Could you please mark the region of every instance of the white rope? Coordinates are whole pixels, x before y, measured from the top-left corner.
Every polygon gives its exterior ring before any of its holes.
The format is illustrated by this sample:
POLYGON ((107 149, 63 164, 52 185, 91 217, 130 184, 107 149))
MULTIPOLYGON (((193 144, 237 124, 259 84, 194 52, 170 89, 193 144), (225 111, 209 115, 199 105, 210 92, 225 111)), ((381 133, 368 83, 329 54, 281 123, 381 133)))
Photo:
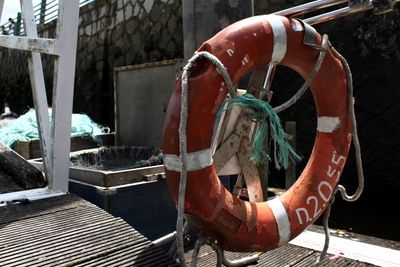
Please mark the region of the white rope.
POLYGON ((204 244, 205 240, 205 238, 204 237, 200 237, 196 240, 195 245, 193 251, 191 265, 191 267, 196 267, 197 265, 198 256, 200 251, 201 246, 204 244))
POLYGON ((324 213, 323 219, 323 223, 325 238, 324 246, 319 256, 314 264, 314 267, 318 267, 320 263, 325 257, 327 253, 327 251, 329 247, 330 238, 329 225, 329 220, 332 204, 334 203, 335 199, 335 195, 337 191, 337 188, 333 193, 331 197, 327 208, 324 213))
POLYGON ((329 227, 329 219, 331 210, 331 206, 335 199, 335 194, 339 191, 343 200, 350 202, 356 201, 361 195, 363 191, 364 187, 364 174, 362 165, 361 150, 358 136, 356 118, 354 109, 353 96, 353 83, 351 71, 349 66, 347 62, 343 56, 341 56, 331 45, 331 49, 333 53, 341 62, 344 68, 346 76, 348 91, 348 103, 352 126, 353 143, 355 150, 356 163, 357 167, 358 185, 356 192, 350 196, 348 195, 344 186, 338 185, 336 190, 333 193, 328 206, 324 214, 323 223, 325 235, 325 240, 324 247, 319 257, 313 265, 317 267, 324 258, 326 256, 329 245, 330 238, 329 227))
POLYGON ((364 187, 364 175, 362 163, 361 150, 357 129, 357 125, 354 107, 353 96, 353 85, 352 74, 349 65, 343 56, 338 53, 333 47, 331 47, 332 51, 336 57, 338 57, 342 64, 345 70, 347 80, 348 90, 348 101, 350 117, 351 117, 352 129, 353 143, 355 150, 355 154, 357 170, 358 182, 358 186, 356 191, 351 197, 346 193, 346 189, 341 185, 338 185, 338 189, 340 192, 342 197, 345 201, 352 202, 356 201, 361 195, 363 191, 364 187))
POLYGON ((328 41, 328 36, 323 34, 323 38, 318 59, 317 60, 311 73, 307 79, 301 87, 289 100, 282 104, 274 108, 274 112, 278 113, 285 110, 290 107, 297 102, 297 100, 301 98, 309 87, 316 76, 321 66, 327 50, 329 42, 328 41))
POLYGON ((179 137, 180 162, 181 166, 178 199, 178 214, 176 227, 177 235, 177 252, 181 265, 182 266, 186 267, 186 262, 184 254, 183 233, 184 208, 187 174, 187 137, 186 133, 188 112, 188 78, 189 78, 191 69, 195 66, 196 61, 203 58, 208 60, 213 64, 214 64, 217 70, 223 78, 232 98, 237 96, 231 80, 227 71, 223 64, 219 60, 216 56, 204 51, 195 53, 185 66, 183 69, 182 77, 181 108, 180 114, 179 137))

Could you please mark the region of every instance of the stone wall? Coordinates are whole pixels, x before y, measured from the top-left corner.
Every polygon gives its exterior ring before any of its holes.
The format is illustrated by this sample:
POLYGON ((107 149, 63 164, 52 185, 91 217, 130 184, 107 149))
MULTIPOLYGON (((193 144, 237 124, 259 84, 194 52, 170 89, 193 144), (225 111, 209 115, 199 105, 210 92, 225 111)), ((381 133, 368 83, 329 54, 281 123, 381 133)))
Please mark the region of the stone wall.
POLYGON ((32 94, 30 88, 26 53, 8 49, 0 48, 0 102, 1 114, 3 111, 3 106, 5 102, 9 103, 12 110, 18 113, 26 111, 28 106, 32 106, 32 94))
POLYGON ((79 33, 79 44, 77 58, 78 63, 74 106, 74 110, 87 112, 96 119, 113 127, 114 115, 114 107, 112 82, 113 78, 112 69, 116 67, 183 57, 183 47, 181 13, 181 3, 177 0, 123 0, 113 1, 97 0, 94 4, 85 6, 81 10, 79 33), (89 111, 86 107, 87 103, 92 103, 89 111))
MULTIPOLYGON (((123 66, 183 57, 183 46, 181 8, 181 0, 97 0, 80 8, 80 14, 74 103, 74 112, 85 112, 96 121, 114 128, 113 68, 123 66)), ((1 73, 0 94, 0 105, 6 101, 10 103, 12 109, 20 113, 32 106, 32 101, 28 74, 27 70, 26 53, 1 49, 0 69, 5 71, 1 73)), ((51 56, 44 56, 44 66, 49 99, 51 100, 52 68, 51 56)), ((54 21, 38 31, 42 37, 54 37, 55 29, 54 21)))

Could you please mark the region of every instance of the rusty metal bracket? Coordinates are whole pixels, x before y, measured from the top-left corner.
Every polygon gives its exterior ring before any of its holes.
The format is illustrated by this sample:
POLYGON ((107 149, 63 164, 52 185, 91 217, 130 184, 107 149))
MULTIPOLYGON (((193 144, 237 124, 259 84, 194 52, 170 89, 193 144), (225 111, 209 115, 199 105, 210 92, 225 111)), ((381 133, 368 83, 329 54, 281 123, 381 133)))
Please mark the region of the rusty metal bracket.
POLYGON ((319 48, 320 48, 320 44, 318 41, 318 35, 319 35, 315 29, 315 28, 308 24, 300 20, 300 21, 303 25, 304 29, 304 35, 303 44, 314 47, 319 48))
POLYGON ((251 161, 252 147, 249 137, 244 137, 241 141, 241 143, 238 155, 240 164, 242 168, 242 172, 246 183, 248 195, 251 202, 260 202, 264 201, 263 192, 263 188, 260 179, 258 171, 256 165, 251 161))
POLYGON ((248 195, 250 201, 255 202, 263 201, 263 194, 262 187, 256 166, 250 159, 252 151, 250 138, 252 121, 242 111, 234 129, 234 131, 222 144, 216 152, 213 158, 215 168, 218 173, 228 162, 232 157, 237 156, 239 160, 242 172, 247 186, 248 195))

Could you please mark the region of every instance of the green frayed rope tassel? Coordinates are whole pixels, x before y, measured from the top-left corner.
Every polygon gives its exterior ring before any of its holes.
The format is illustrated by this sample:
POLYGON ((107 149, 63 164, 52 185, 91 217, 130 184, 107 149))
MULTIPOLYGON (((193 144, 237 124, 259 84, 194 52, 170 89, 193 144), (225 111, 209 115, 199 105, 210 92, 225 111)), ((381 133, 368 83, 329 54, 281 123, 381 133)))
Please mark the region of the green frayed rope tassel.
POLYGON ((268 144, 268 139, 266 135, 268 126, 269 125, 271 137, 274 142, 274 156, 277 169, 280 169, 282 165, 286 170, 289 164, 289 160, 294 163, 300 160, 301 158, 295 151, 287 141, 293 137, 285 133, 285 132, 281 125, 279 117, 272 107, 267 103, 257 98, 250 94, 245 94, 234 99, 232 103, 231 102, 225 110, 230 110, 236 106, 240 107, 247 111, 251 119, 258 121, 260 123, 259 128, 253 143, 253 156, 252 158, 258 165, 267 163, 271 159, 267 152, 268 144))

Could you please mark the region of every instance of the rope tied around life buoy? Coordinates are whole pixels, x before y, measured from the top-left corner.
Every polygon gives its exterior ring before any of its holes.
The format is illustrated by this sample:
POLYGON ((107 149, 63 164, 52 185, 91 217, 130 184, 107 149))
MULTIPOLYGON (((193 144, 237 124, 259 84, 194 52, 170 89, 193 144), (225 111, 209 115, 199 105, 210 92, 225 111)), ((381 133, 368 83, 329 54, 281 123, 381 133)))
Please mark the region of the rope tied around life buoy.
MULTIPOLYGON (((232 105, 237 105, 248 109, 256 118, 264 120, 265 127, 260 127, 260 142, 263 143, 262 134, 265 138, 266 122, 267 116, 270 120, 270 126, 272 130, 275 128, 275 141, 278 140, 278 146, 286 152, 280 152, 277 157, 275 152, 275 162, 285 167, 290 157, 293 161, 299 157, 293 149, 285 145, 288 136, 284 133, 280 132, 280 126, 279 118, 275 113, 286 109, 295 103, 305 92, 318 72, 323 60, 328 44, 328 37, 324 34, 319 57, 310 75, 303 85, 293 97, 283 104, 275 108, 258 103, 259 99, 246 95, 239 98, 236 96, 236 92, 225 66, 213 55, 204 51, 195 53, 183 69, 182 76, 181 108, 180 112, 179 139, 180 163, 181 167, 178 197, 178 214, 176 227, 177 229, 177 253, 182 267, 187 265, 184 254, 183 233, 184 208, 187 171, 187 139, 186 132, 188 113, 188 80, 191 70, 199 59, 206 59, 215 65, 218 72, 223 78, 233 101, 232 105), (256 110, 262 106, 263 111, 256 110), (255 105, 256 109, 249 108, 255 105)), ((329 233, 327 224, 329 217, 330 209, 336 192, 340 191, 343 199, 347 201, 354 201, 358 199, 363 191, 364 181, 362 166, 360 147, 356 127, 356 123, 353 104, 353 91, 351 73, 348 64, 339 53, 333 50, 334 53, 339 59, 345 68, 348 81, 348 90, 350 114, 352 118, 351 122, 353 127, 352 134, 355 148, 358 176, 358 187, 356 193, 352 196, 348 196, 344 187, 339 184, 332 195, 332 198, 324 215, 324 224, 326 239, 324 249, 316 263, 317 266, 319 262, 325 255, 329 244, 329 233)), ((257 155, 254 160, 264 160, 270 157, 263 151, 257 151, 257 155)), ((199 245, 195 251, 195 255, 198 255, 199 245)), ((258 146, 262 148, 265 146, 258 146)))
POLYGON ((354 92, 352 74, 348 63, 344 57, 339 53, 330 45, 330 47, 333 53, 340 61, 344 68, 346 76, 348 89, 348 99, 349 111, 351 119, 352 127, 353 144, 355 151, 356 165, 357 169, 358 185, 356 191, 353 195, 348 195, 344 186, 339 184, 332 194, 327 208, 325 211, 323 218, 323 224, 325 236, 325 240, 323 249, 313 266, 318 267, 320 263, 325 257, 327 253, 329 246, 330 237, 329 226, 329 220, 331 209, 331 207, 335 200, 335 196, 338 191, 340 192, 342 199, 348 202, 353 202, 359 199, 364 189, 364 181, 365 179, 363 170, 361 152, 361 148, 358 136, 356 119, 354 107, 353 90, 354 92))
POLYGON ((182 78, 181 106, 179 132, 179 144, 181 169, 179 187, 177 229, 177 252, 182 266, 185 266, 183 238, 184 196, 185 194, 187 170, 186 162, 187 158, 187 139, 186 132, 188 112, 188 80, 191 70, 195 65, 196 61, 203 58, 208 60, 215 65, 217 71, 223 78, 228 88, 231 98, 231 102, 225 110, 231 109, 235 106, 239 106, 245 109, 252 119, 261 122, 253 145, 253 160, 257 163, 262 163, 271 159, 266 151, 267 145, 265 143, 268 124, 270 129, 272 140, 274 140, 275 146, 274 154, 275 164, 279 170, 282 166, 286 169, 289 164, 289 159, 294 162, 300 160, 300 156, 293 149, 288 142, 291 137, 285 133, 281 124, 278 116, 273 107, 267 103, 249 94, 237 97, 236 92, 225 66, 215 56, 207 52, 203 51, 195 53, 183 69, 182 78))
POLYGON ((184 254, 183 229, 185 195, 187 172, 187 137, 186 133, 188 112, 188 80, 191 70, 199 59, 204 58, 214 64, 218 72, 223 78, 232 98, 236 98, 236 91, 234 87, 227 71, 223 64, 215 56, 210 53, 204 51, 195 53, 192 58, 188 60, 188 62, 183 69, 182 76, 181 108, 180 114, 179 135, 179 140, 180 162, 181 168, 179 186, 178 206, 177 225, 176 223, 177 239, 176 245, 177 247, 177 253, 182 266, 186 266, 184 254))

